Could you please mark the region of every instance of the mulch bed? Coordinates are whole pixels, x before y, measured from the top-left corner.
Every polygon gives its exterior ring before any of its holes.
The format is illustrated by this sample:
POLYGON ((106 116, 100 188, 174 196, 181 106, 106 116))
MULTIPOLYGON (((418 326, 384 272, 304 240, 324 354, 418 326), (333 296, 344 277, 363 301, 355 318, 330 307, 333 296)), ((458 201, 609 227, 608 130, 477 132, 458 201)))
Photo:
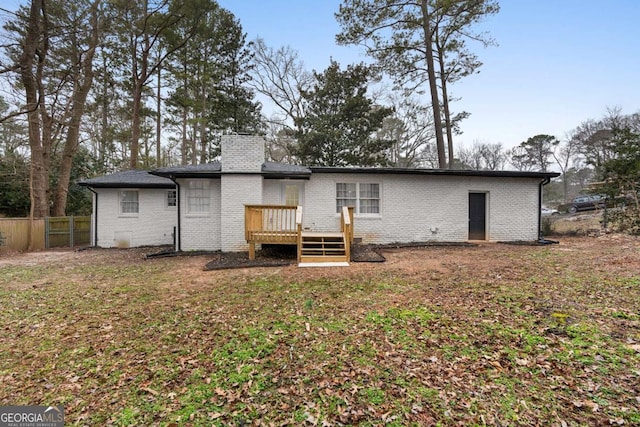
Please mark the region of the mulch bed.
MULTIPOLYGON (((247 252, 176 252, 168 250, 147 255, 147 258, 169 257, 178 256, 211 255, 212 259, 204 267, 205 271, 259 267, 270 267, 287 266, 296 264, 296 247, 291 245, 263 245, 263 249, 257 251, 255 260, 249 260, 247 252)), ((395 243, 383 245, 364 244, 358 243, 351 246, 351 262, 358 263, 378 263, 387 261, 381 252, 385 250, 440 246, 475 246, 475 244, 463 242, 415 242, 411 243, 395 243)))
POLYGON ((269 267, 286 266, 294 264, 297 262, 295 251, 291 252, 291 248, 295 249, 295 246, 273 247, 256 251, 256 258, 253 260, 249 260, 247 252, 219 252, 215 254, 214 258, 205 265, 204 270, 206 271, 260 267, 269 267))
MULTIPOLYGON (((258 267, 271 267, 292 265, 296 263, 296 246, 272 246, 264 245, 262 250, 256 251, 256 258, 250 261, 246 252, 233 253, 229 252, 219 252, 214 254, 214 258, 204 266, 204 270, 210 271, 215 270, 258 267)), ((352 262, 384 262, 385 258, 380 254, 378 246, 372 245, 363 245, 357 244, 352 246, 351 259, 352 262)))

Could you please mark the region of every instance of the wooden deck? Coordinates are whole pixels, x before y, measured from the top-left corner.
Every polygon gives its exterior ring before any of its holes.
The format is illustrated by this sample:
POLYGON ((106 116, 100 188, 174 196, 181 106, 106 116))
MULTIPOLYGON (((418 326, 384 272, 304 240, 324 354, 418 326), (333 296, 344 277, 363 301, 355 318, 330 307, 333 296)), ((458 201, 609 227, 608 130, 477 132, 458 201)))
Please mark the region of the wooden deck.
POLYGON ((348 262, 350 258, 350 247, 353 240, 353 208, 343 208, 340 225, 340 231, 332 232, 302 231, 302 208, 298 206, 276 205, 245 205, 245 238, 249 245, 249 259, 255 259, 255 244, 270 244, 297 245, 298 262, 312 262, 316 263, 327 262, 348 262))

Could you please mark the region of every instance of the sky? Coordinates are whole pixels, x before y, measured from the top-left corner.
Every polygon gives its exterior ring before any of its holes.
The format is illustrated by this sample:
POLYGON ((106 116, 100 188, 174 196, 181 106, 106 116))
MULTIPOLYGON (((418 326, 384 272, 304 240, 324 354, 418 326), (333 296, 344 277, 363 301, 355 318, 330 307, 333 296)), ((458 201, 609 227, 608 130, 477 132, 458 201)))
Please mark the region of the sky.
MULTIPOLYGON (((470 146, 475 142, 502 143, 507 149, 537 134, 551 134, 562 140, 566 133, 588 119, 597 119, 603 116, 608 108, 620 107, 625 114, 640 112, 640 0, 499 0, 501 12, 486 19, 476 30, 489 32, 499 45, 486 48, 474 44, 470 45, 483 63, 480 72, 450 86, 451 96, 461 99, 450 106, 453 112, 467 111, 472 114, 460 125, 463 133, 455 138, 456 145, 470 146)), ((239 20, 250 41, 261 36, 269 47, 289 46, 298 52, 308 70, 324 71, 332 58, 343 66, 367 60, 362 47, 336 46, 335 35, 341 30, 333 14, 339 10, 340 0, 218 0, 219 4, 233 13, 239 20)), ((27 0, 0 0, 0 8, 12 10, 27 0)), ((262 113, 270 115, 269 107, 266 103, 262 113)), ((423 101, 429 103, 428 90, 423 101)))
MULTIPOLYGON (((455 139, 456 143, 469 147, 475 142, 502 143, 507 149, 537 134, 551 134, 562 140, 566 133, 588 119, 600 119, 609 107, 620 107, 625 114, 640 112, 640 0, 500 0, 500 13, 486 19, 477 29, 488 32, 499 45, 487 48, 476 45, 473 49, 484 64, 478 73, 450 86, 451 95, 462 99, 451 106, 453 111, 469 111, 472 115, 461 124, 462 134, 455 139)), ((339 10, 340 0, 218 0, 219 4, 238 17, 249 40, 260 37, 271 47, 289 46, 296 50, 308 69, 322 71, 329 65, 331 57, 344 67, 348 64, 367 60, 362 48, 337 46, 334 37, 341 30, 333 14, 339 10)), ((428 92, 423 101, 429 103, 428 92)))

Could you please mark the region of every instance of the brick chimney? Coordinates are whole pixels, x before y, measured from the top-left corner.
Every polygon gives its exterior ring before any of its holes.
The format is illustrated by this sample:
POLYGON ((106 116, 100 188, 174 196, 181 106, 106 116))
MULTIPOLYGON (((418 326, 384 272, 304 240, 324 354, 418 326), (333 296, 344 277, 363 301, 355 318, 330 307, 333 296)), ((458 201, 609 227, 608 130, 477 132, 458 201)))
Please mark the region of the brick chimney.
POLYGON ((262 136, 246 135, 223 135, 221 142, 221 161, 222 173, 260 173, 263 164, 265 160, 265 142, 262 136))

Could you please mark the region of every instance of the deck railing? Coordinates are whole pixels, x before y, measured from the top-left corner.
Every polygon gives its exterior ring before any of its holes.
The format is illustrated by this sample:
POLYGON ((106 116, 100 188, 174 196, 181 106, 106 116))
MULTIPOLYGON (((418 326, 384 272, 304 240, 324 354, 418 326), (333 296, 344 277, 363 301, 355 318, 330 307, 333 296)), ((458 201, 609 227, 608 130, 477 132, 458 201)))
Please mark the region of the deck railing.
POLYGON ((297 234, 296 238, 297 250, 297 262, 299 263, 301 262, 302 242, 302 207, 298 205, 296 212, 296 226, 297 234))
MULTIPOLYGON (((297 245, 298 251, 298 262, 300 262, 302 239, 302 206, 273 205, 245 205, 245 238, 249 245, 249 259, 255 259, 255 243, 278 244, 288 244, 297 245)), ((350 260, 350 247, 353 241, 353 207, 343 207, 341 213, 340 230, 344 237, 346 259, 350 260)))
POLYGON ((245 205, 245 239, 250 245, 249 258, 254 260, 255 254, 255 243, 281 244, 296 244, 298 239, 298 228, 296 222, 296 213, 300 207, 283 205, 245 205))

